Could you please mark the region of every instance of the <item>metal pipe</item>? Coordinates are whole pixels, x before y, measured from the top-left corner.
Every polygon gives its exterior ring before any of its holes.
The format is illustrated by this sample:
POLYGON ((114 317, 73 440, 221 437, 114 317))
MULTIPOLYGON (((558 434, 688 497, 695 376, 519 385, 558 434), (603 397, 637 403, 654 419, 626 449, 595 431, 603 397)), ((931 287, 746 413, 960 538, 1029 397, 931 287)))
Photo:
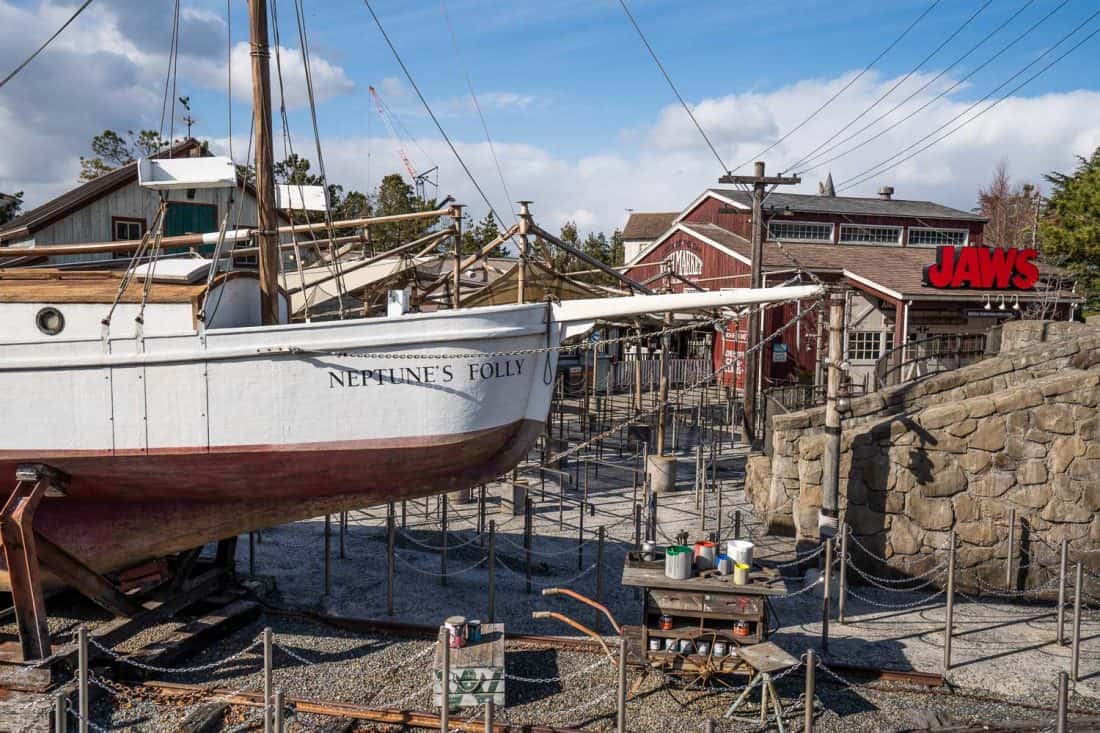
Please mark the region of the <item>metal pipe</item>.
POLYGON ((1064 671, 1058 671, 1057 696, 1056 723, 1056 733, 1066 733, 1067 729, 1068 682, 1068 674, 1064 671))
POLYGON ((567 588, 552 587, 543 589, 542 596, 563 595, 572 598, 593 608, 604 615, 610 622, 616 634, 621 634, 621 628, 608 608, 602 603, 598 599, 595 601, 571 589, 567 588))
POLYGON ((1068 556, 1068 541, 1064 538, 1061 542, 1060 553, 1058 598, 1056 628, 1056 644, 1064 647, 1064 613, 1068 556))
POLYGON ((525 556, 525 590, 527 594, 531 594, 532 586, 531 559, 532 529, 532 504, 530 496, 525 494, 524 546, 525 556))
POLYGON ((619 653, 617 675, 617 708, 616 729, 617 733, 626 733, 626 703, 627 693, 626 652, 627 646, 625 636, 620 636, 619 645, 619 653))
POLYGON ((804 722, 803 733, 812 733, 813 729, 815 689, 816 655, 811 648, 806 654, 805 670, 804 717, 804 722))
POLYGON ((496 529, 495 520, 489 520, 489 543, 488 566, 488 608, 487 617, 490 623, 495 622, 496 559, 496 529))
POLYGON ((945 674, 951 667, 951 649, 953 634, 953 617, 955 582, 955 570, 956 550, 955 531, 951 529, 949 541, 946 600, 945 613, 944 652, 943 667, 945 674))
POLYGON ((494 733, 495 704, 493 699, 491 697, 486 700, 484 716, 484 729, 485 733, 494 733))
POLYGON ((740 539, 741 535, 742 521, 742 517, 741 510, 735 510, 734 517, 734 539, 740 539))
POLYGON ((326 598, 330 595, 331 589, 330 547, 331 525, 331 515, 326 513, 324 527, 324 539, 323 543, 324 549, 323 576, 323 594, 326 598))
POLYGON ((1015 529, 1015 508, 1009 508, 1007 545, 1006 552, 1006 573, 1005 586, 1007 590, 1012 590, 1013 586, 1013 580, 1012 576, 1013 568, 1014 533, 1015 529))
MULTIPOLYGON (((596 585, 596 601, 601 604, 603 600, 603 572, 604 560, 605 538, 605 528, 602 524, 598 529, 597 550, 596 585)), ((594 627, 598 632, 600 629, 600 615, 597 611, 594 621, 594 627)))
POLYGON ((346 537, 348 513, 346 511, 342 511, 339 515, 339 559, 346 559, 346 537))
POLYGON ((390 617, 394 615, 394 582, 395 560, 395 548, 396 532, 394 510, 394 502, 388 503, 387 518, 387 568, 386 585, 387 613, 390 617))
POLYGON ((249 540, 249 575, 255 575, 255 556, 256 534, 255 532, 249 532, 248 536, 249 540))
POLYGON ((450 646, 449 631, 441 627, 437 643, 442 645, 442 663, 440 709, 440 730, 444 733, 450 733, 449 720, 450 707, 449 702, 450 680, 450 646))
POLYGON ((53 712, 54 720, 54 729, 55 733, 68 733, 67 716, 68 718, 67 697, 63 692, 59 692, 54 695, 54 708, 53 712))
POLYGON ((273 648, 272 632, 269 626, 264 628, 263 635, 263 670, 264 678, 263 682, 264 696, 264 733, 272 733, 272 712, 271 708, 272 694, 273 658, 273 648))
POLYGON ((549 618, 557 620, 575 629, 597 641, 610 659, 614 660, 614 657, 602 636, 591 629, 576 621, 560 613, 551 611, 534 611, 531 618, 538 619, 545 619, 549 618))
POLYGON ((447 534, 449 498, 447 494, 443 494, 441 498, 441 548, 440 552, 441 570, 440 582, 442 586, 447 586, 447 553, 448 547, 447 534))
POLYGON ((833 553, 832 538, 828 536, 825 540, 822 600, 822 616, 821 645, 823 653, 828 653, 828 644, 829 622, 831 614, 831 582, 833 553))
POLYGON ((79 733, 87 733, 89 716, 89 667, 88 632, 85 626, 81 625, 78 630, 78 727, 79 733))
POLYGON ((849 528, 845 521, 841 521, 840 526, 840 561, 838 595, 838 621, 841 625, 845 623, 845 609, 847 589, 847 574, 846 572, 848 560, 848 538, 849 528))
POLYGON ((1077 562, 1075 570, 1074 600, 1070 676, 1073 682, 1079 681, 1079 659, 1080 653, 1081 631, 1083 572, 1083 563, 1077 562))
POLYGON ((274 727, 275 733, 284 733, 283 706, 283 694, 282 690, 276 690, 274 693, 273 712, 274 716, 274 727))

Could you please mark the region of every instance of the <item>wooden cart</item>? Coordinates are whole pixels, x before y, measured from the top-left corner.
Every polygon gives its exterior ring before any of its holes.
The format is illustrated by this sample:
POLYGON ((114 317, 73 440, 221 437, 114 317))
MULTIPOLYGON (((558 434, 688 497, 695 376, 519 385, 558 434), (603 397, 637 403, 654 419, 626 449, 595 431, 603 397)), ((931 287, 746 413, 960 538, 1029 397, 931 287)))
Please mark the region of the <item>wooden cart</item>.
POLYGON ((627 641, 627 663, 635 666, 654 667, 665 673, 681 677, 690 687, 703 686, 712 682, 727 684, 720 678, 736 673, 749 674, 752 670, 737 651, 739 647, 763 642, 767 637, 768 597, 785 595, 786 589, 782 578, 776 570, 755 568, 747 585, 735 585, 731 576, 694 577, 686 580, 676 580, 665 577, 663 555, 652 561, 643 560, 638 553, 629 553, 624 568, 622 584, 643 589, 642 625, 622 627, 627 641), (726 644, 730 653, 719 656, 714 653, 715 642, 726 644), (748 635, 735 633, 737 622, 745 622, 750 626, 748 635), (672 618, 672 629, 660 629, 661 616, 672 618), (661 648, 656 650, 650 648, 650 640, 658 640, 661 648), (687 651, 680 648, 680 641, 691 642, 687 651), (706 653, 699 653, 700 642, 706 645, 706 653), (668 639, 676 641, 675 648, 668 648, 668 639))

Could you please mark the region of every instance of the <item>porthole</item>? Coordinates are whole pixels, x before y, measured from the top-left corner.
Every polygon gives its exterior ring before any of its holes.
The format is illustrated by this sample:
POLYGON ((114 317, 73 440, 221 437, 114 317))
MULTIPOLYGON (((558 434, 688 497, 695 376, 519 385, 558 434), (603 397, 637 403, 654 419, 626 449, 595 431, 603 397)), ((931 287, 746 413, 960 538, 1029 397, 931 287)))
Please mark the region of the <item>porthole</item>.
POLYGON ((60 311, 53 307, 46 307, 39 310, 35 318, 35 322, 38 329, 43 333, 50 336, 58 335, 64 328, 65 324, 65 318, 60 311))

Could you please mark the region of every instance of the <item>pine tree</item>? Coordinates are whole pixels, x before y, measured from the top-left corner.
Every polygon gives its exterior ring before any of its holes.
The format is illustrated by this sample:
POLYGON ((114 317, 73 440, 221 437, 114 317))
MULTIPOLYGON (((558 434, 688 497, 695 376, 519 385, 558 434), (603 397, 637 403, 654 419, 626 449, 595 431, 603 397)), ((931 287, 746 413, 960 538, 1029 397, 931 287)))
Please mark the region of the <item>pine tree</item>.
POLYGON ((1100 147, 1089 158, 1079 157, 1079 165, 1072 174, 1053 172, 1044 177, 1053 187, 1045 208, 1045 215, 1040 228, 1042 253, 1049 263, 1067 268, 1076 278, 1077 291, 1086 297, 1085 314, 1100 313, 1100 147))

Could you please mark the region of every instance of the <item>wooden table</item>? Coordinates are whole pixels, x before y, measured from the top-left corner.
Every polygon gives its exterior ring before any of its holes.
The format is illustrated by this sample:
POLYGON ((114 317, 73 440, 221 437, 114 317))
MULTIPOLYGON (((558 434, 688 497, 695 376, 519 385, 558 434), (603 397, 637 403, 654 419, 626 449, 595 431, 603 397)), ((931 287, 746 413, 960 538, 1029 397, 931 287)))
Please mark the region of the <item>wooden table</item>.
MULTIPOLYGON (((456 649, 450 649, 450 683, 448 687, 448 699, 449 709, 480 706, 492 698, 495 705, 503 707, 505 703, 505 642, 504 625, 500 623, 481 624, 481 641, 456 649)), ((442 684, 443 648, 437 643, 433 663, 433 689, 434 701, 437 706, 441 705, 442 684)))

